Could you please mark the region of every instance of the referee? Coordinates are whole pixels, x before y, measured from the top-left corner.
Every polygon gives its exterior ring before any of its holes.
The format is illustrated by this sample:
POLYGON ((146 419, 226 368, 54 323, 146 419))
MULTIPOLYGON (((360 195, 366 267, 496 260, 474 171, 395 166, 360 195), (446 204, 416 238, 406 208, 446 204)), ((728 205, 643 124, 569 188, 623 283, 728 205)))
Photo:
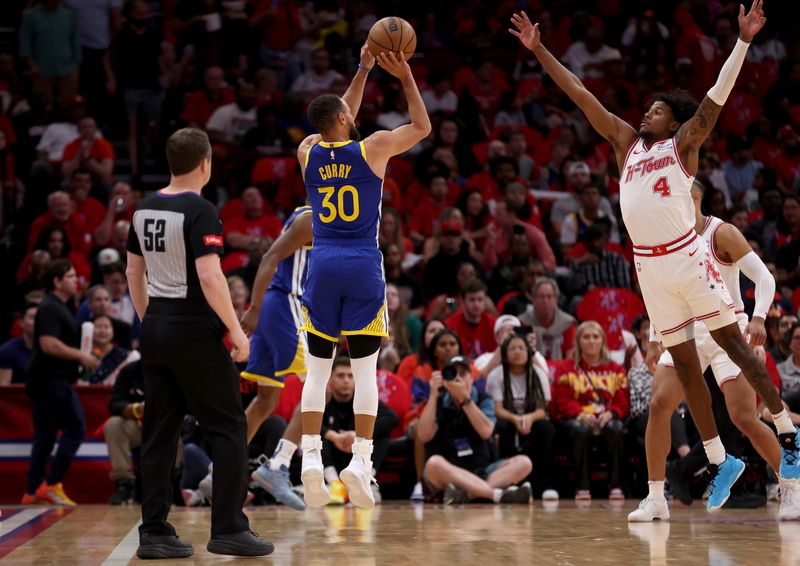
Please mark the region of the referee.
POLYGON ((192 556, 194 547, 181 541, 167 519, 172 500, 171 481, 181 423, 190 405, 212 447, 214 464, 211 538, 206 548, 211 553, 245 556, 269 555, 274 549, 271 543, 258 539, 249 529, 248 519, 242 511, 246 495, 247 458, 245 417, 241 403, 238 372, 222 340, 228 329, 236 362, 248 358, 249 343, 237 320, 219 258, 223 250, 221 224, 215 207, 199 195, 211 175, 211 149, 207 135, 201 130, 189 128, 176 131, 167 141, 166 152, 171 175, 170 185, 140 203, 133 217, 127 241, 127 275, 131 298, 142 322, 141 345, 145 391, 142 454, 143 500, 138 557, 154 559, 192 556))

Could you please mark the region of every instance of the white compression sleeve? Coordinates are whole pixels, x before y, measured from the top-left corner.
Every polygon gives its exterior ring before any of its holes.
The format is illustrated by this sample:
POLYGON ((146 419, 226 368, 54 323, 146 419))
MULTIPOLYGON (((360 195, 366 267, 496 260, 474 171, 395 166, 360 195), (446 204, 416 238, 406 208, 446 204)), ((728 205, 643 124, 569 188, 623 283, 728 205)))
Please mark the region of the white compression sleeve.
POLYGON ((377 414, 379 400, 377 382, 377 363, 379 354, 379 350, 368 356, 360 358, 351 358, 351 365, 355 382, 355 390, 353 404, 353 408, 354 414, 358 414, 376 416, 377 414))
POLYGON ((326 401, 326 391, 333 364, 334 358, 321 358, 308 354, 307 359, 307 373, 301 397, 301 409, 303 413, 310 412, 317 412, 324 413, 326 401))
POLYGON ((735 262, 743 274, 755 284, 755 305, 753 316, 765 319, 768 311, 773 302, 776 288, 775 280, 759 256, 753 250, 735 262))
POLYGON ((750 44, 738 39, 731 53, 720 71, 716 84, 708 91, 707 95, 712 101, 721 106, 724 105, 734 86, 750 44))

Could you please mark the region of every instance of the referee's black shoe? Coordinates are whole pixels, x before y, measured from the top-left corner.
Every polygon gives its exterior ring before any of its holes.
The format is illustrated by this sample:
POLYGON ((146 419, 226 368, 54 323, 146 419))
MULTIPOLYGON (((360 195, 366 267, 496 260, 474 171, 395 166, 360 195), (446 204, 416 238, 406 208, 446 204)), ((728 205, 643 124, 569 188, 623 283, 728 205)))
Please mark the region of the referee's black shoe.
POLYGON ((206 547, 209 553, 239 556, 263 556, 271 554, 274 550, 274 546, 271 542, 259 539, 252 531, 244 531, 239 533, 213 536, 206 547))
POLYGON ((159 559, 182 558, 193 556, 193 546, 180 540, 176 535, 165 535, 143 534, 140 537, 140 542, 137 552, 137 556, 141 559, 159 559))

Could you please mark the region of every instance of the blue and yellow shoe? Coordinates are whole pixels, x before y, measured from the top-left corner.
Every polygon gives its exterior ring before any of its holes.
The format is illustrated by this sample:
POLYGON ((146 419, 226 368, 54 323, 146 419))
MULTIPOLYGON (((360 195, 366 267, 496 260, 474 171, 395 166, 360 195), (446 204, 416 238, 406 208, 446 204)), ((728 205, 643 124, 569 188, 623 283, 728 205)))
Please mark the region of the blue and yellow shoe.
POLYGON ((782 454, 779 474, 781 479, 790 480, 800 479, 800 429, 796 429, 793 433, 778 434, 782 454))
POLYGON ((289 475, 289 470, 285 465, 281 465, 278 470, 273 470, 269 468, 269 464, 267 463, 260 466, 257 470, 252 473, 251 477, 257 484, 268 492, 279 502, 293 509, 299 510, 303 510, 306 506, 303 500, 292 490, 289 475))
POLYGON ((710 493, 707 505, 707 511, 712 513, 717 511, 723 506, 730 496, 731 488, 739 478, 743 472, 745 468, 744 462, 726 453, 726 459, 722 464, 718 465, 709 464, 708 468, 708 473, 711 477, 710 484, 710 493))

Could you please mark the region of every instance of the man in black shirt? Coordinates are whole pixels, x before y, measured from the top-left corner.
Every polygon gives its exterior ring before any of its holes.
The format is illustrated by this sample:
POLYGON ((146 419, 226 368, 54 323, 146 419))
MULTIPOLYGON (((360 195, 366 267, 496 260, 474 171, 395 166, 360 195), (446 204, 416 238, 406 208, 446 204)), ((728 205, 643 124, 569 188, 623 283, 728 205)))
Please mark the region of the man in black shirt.
MULTIPOLYGON (((325 408, 321 433, 323 440, 322 458, 327 481, 331 482, 339 479, 339 473, 348 466, 352 457, 352 445, 355 440, 355 419, 353 411, 353 403, 355 388, 354 378, 349 357, 339 357, 334 361, 330 381, 332 395, 325 408)), ((399 420, 395 412, 383 403, 379 401, 373 437, 373 452, 372 461, 374 471, 379 470, 388 450, 390 440, 389 436, 393 428, 398 424, 399 420)), ((376 484, 372 484, 376 502, 380 500, 376 484)))
POLYGON ((497 460, 493 439, 495 421, 494 400, 474 387, 469 360, 463 355, 452 356, 441 371, 433 371, 430 382, 430 397, 417 423, 417 436, 425 445, 427 461, 423 473, 423 487, 430 498, 443 491, 444 504, 465 503, 479 498, 497 503, 529 503, 531 495, 531 486, 527 482, 520 486, 514 485, 530 475, 532 467, 530 459, 524 455, 517 455, 505 460, 497 460))
POLYGON ((34 434, 26 494, 22 498, 23 505, 43 502, 72 506, 76 505, 63 491, 62 480, 83 439, 85 428, 85 419, 80 400, 71 385, 78 379, 78 366, 94 371, 99 366, 99 360, 80 350, 80 334, 75 320, 73 299, 78 285, 76 272, 69 260, 60 259, 50 262, 45 268, 43 277, 46 293, 38 308, 35 320, 33 350, 26 389, 31 400, 34 434), (58 431, 62 431, 57 450, 45 481, 45 469, 56 440, 58 431))
POLYGON ((130 452, 141 445, 141 428, 144 411, 144 384, 141 361, 136 361, 125 366, 119 373, 114 383, 109 404, 110 417, 104 425, 104 436, 112 466, 109 478, 118 485, 108 502, 112 505, 121 505, 133 498, 135 478, 131 462, 130 452))
POLYGON ((210 443, 215 461, 211 537, 206 549, 213 553, 251 556, 271 554, 274 545, 254 537, 242 508, 246 497, 247 466, 246 421, 239 392, 239 374, 231 358, 240 363, 249 357, 249 342, 237 319, 219 260, 223 250, 222 226, 214 206, 199 195, 211 176, 211 148, 206 134, 200 130, 188 128, 176 131, 167 141, 167 159, 172 177, 169 186, 142 201, 133 216, 127 244, 127 274, 131 298, 142 322, 141 347, 147 410, 144 414, 142 450, 142 521, 138 553, 139 558, 174 558, 192 556, 193 547, 181 541, 167 519, 172 498, 170 481, 177 448, 180 427, 189 403, 210 443), (227 328, 233 348, 230 356, 222 340, 227 328))
POLYGON ((0 385, 12 384, 24 384, 27 380, 27 372, 32 352, 37 304, 31 303, 24 307, 22 318, 22 336, 10 340, 0 346, 0 385))

